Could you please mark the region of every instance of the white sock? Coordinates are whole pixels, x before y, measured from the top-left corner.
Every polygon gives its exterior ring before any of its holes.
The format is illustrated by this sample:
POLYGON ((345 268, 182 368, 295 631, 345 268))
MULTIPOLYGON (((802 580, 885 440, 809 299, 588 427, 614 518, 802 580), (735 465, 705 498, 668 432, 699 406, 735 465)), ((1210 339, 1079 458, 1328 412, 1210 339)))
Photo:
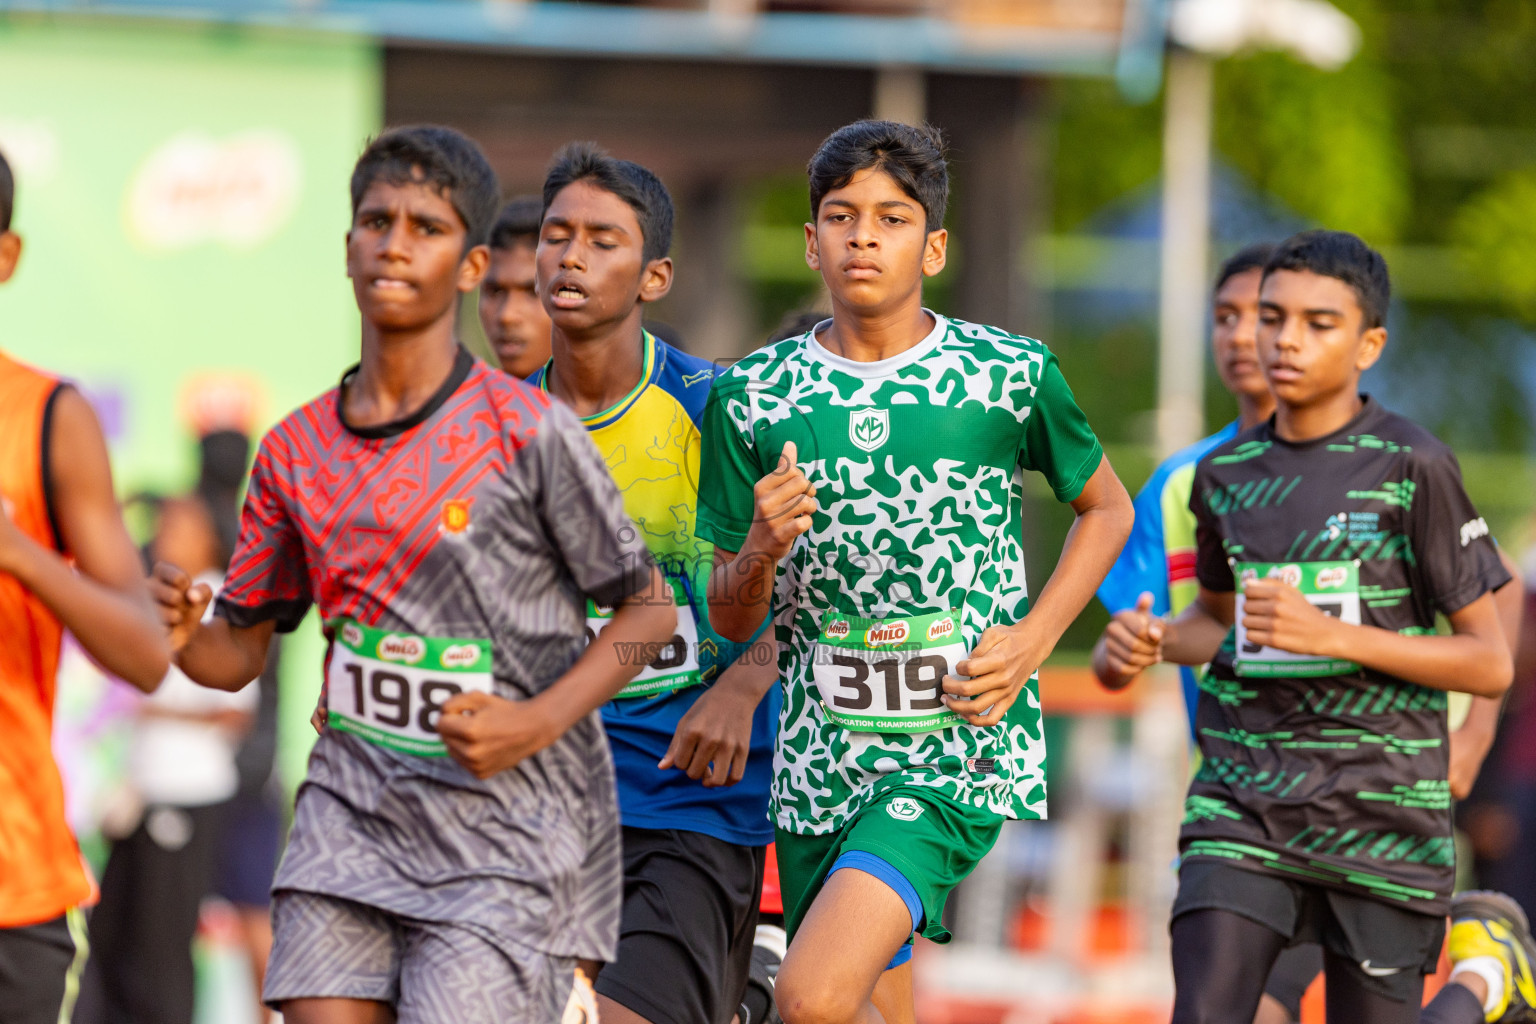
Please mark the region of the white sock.
POLYGON ((1486 983, 1488 995, 1483 1004, 1484 1015, 1490 1013, 1503 997, 1506 971, 1503 961, 1494 956, 1478 956, 1456 962, 1448 981, 1455 982, 1459 974, 1469 973, 1481 978, 1486 983))

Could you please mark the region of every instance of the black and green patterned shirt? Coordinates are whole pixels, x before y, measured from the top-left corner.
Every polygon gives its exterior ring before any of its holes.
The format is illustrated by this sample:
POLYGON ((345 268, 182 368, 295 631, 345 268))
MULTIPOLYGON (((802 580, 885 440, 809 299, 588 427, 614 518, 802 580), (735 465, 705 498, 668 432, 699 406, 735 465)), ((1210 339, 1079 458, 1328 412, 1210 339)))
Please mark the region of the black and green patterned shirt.
MULTIPOLYGON (((1204 761, 1190 787, 1181 839, 1183 857, 1223 857, 1238 866, 1362 894, 1428 913, 1445 913, 1454 878, 1446 694, 1342 661, 1299 657, 1246 642, 1239 619, 1201 686, 1195 726, 1204 761)), ((1509 581, 1487 527, 1466 494, 1452 450, 1421 427, 1366 398, 1359 414, 1337 432, 1302 444, 1278 439, 1271 420, 1214 449, 1197 467, 1190 503, 1197 520, 1197 576, 1204 589, 1232 593, 1245 575, 1288 580, 1330 615, 1410 635, 1434 632, 1436 612, 1450 614, 1509 581)))

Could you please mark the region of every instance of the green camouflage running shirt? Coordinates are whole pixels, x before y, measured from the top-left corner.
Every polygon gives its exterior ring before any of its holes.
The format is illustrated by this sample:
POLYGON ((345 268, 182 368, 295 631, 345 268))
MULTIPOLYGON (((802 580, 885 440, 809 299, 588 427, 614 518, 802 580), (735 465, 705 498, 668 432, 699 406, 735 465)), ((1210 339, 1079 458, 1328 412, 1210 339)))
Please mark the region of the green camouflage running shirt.
POLYGON ((808 334, 761 349, 736 364, 717 381, 704 417, 698 533, 727 552, 741 550, 754 512, 753 484, 774 469, 786 442, 796 442, 800 467, 817 489, 818 512, 777 571, 773 607, 785 693, 776 752, 772 804, 777 825, 799 835, 835 832, 873 797, 894 786, 925 786, 961 802, 1016 819, 1045 817, 1045 755, 1036 682, 1032 679, 999 725, 978 729, 945 714, 938 685, 989 626, 1019 622, 1029 607, 1022 546, 1024 470, 1042 472, 1060 501, 1074 501, 1101 461, 1102 450, 1047 347, 1037 341, 931 314, 936 326, 919 345, 888 360, 864 364, 834 355, 808 334))
MULTIPOLYGON (((1240 867, 1324 885, 1428 913, 1445 914, 1454 876, 1446 694, 1346 662, 1300 658, 1251 644, 1234 628, 1201 685, 1195 723, 1203 762, 1190 787, 1181 839, 1183 857, 1219 857, 1240 867)), ((1196 469, 1190 506, 1197 519, 1197 575, 1203 588, 1231 593, 1244 575, 1287 579, 1329 615, 1410 635, 1433 633, 1436 613, 1452 613, 1509 581, 1487 527, 1467 496, 1453 452, 1423 428, 1367 399, 1360 413, 1338 432, 1300 444, 1278 439, 1270 422, 1258 426, 1214 449, 1196 469)))

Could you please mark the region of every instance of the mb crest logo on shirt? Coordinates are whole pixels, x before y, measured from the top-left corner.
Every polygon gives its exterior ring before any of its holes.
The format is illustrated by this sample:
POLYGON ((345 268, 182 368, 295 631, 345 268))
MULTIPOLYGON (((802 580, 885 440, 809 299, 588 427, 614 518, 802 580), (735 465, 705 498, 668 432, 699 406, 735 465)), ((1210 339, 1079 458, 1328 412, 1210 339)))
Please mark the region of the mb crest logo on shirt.
POLYGON ((897 820, 906 821, 912 821, 921 816, 924 811, 922 805, 912 798, 904 796, 899 796, 892 799, 887 807, 889 815, 897 820))
POLYGON ((451 499, 443 502, 440 525, 442 532, 450 534, 464 534, 470 527, 470 506, 473 499, 451 499))
POLYGON ((861 450, 872 452, 882 446, 889 437, 888 410, 883 409, 867 408, 850 411, 849 430, 850 440, 861 450))

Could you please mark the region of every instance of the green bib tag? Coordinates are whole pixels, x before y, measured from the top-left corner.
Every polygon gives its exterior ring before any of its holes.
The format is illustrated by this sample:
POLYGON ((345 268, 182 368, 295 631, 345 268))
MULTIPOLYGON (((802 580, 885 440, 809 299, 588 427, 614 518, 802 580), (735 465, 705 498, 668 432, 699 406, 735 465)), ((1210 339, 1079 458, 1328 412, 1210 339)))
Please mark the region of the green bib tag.
POLYGON ((1236 656, 1233 668, 1238 675, 1257 677, 1313 677, 1349 674, 1359 670, 1360 665, 1346 660, 1292 653, 1249 642, 1243 625, 1245 605, 1243 586, 1245 581, 1253 579, 1276 579, 1296 587, 1309 602, 1331 616, 1354 625, 1361 624, 1358 562, 1353 561, 1331 562, 1261 563, 1236 562, 1233 571, 1237 581, 1236 604, 1236 656))
POLYGON ((906 618, 868 619, 829 610, 822 618, 819 638, 813 647, 813 680, 827 714, 845 728, 856 731, 895 733, 923 733, 965 723, 942 703, 942 682, 967 655, 957 614, 951 611, 906 618))
MULTIPOLYGON (((699 665, 699 647, 697 626, 692 607, 674 582, 673 592, 677 610, 677 626, 672 639, 655 650, 648 648, 642 652, 646 657, 644 665, 636 675, 614 698, 650 697, 683 689, 702 683, 699 665)), ((590 644, 613 616, 613 609, 599 607, 589 600, 587 610, 587 639, 590 644)), ((639 661, 638 652, 619 650, 620 657, 633 656, 639 661)))
POLYGON ((327 726, 354 734, 385 747, 420 756, 446 757, 448 751, 438 735, 437 724, 444 704, 455 695, 469 691, 494 692, 492 646, 489 640, 427 637, 373 629, 345 619, 336 628, 327 675, 327 726))

